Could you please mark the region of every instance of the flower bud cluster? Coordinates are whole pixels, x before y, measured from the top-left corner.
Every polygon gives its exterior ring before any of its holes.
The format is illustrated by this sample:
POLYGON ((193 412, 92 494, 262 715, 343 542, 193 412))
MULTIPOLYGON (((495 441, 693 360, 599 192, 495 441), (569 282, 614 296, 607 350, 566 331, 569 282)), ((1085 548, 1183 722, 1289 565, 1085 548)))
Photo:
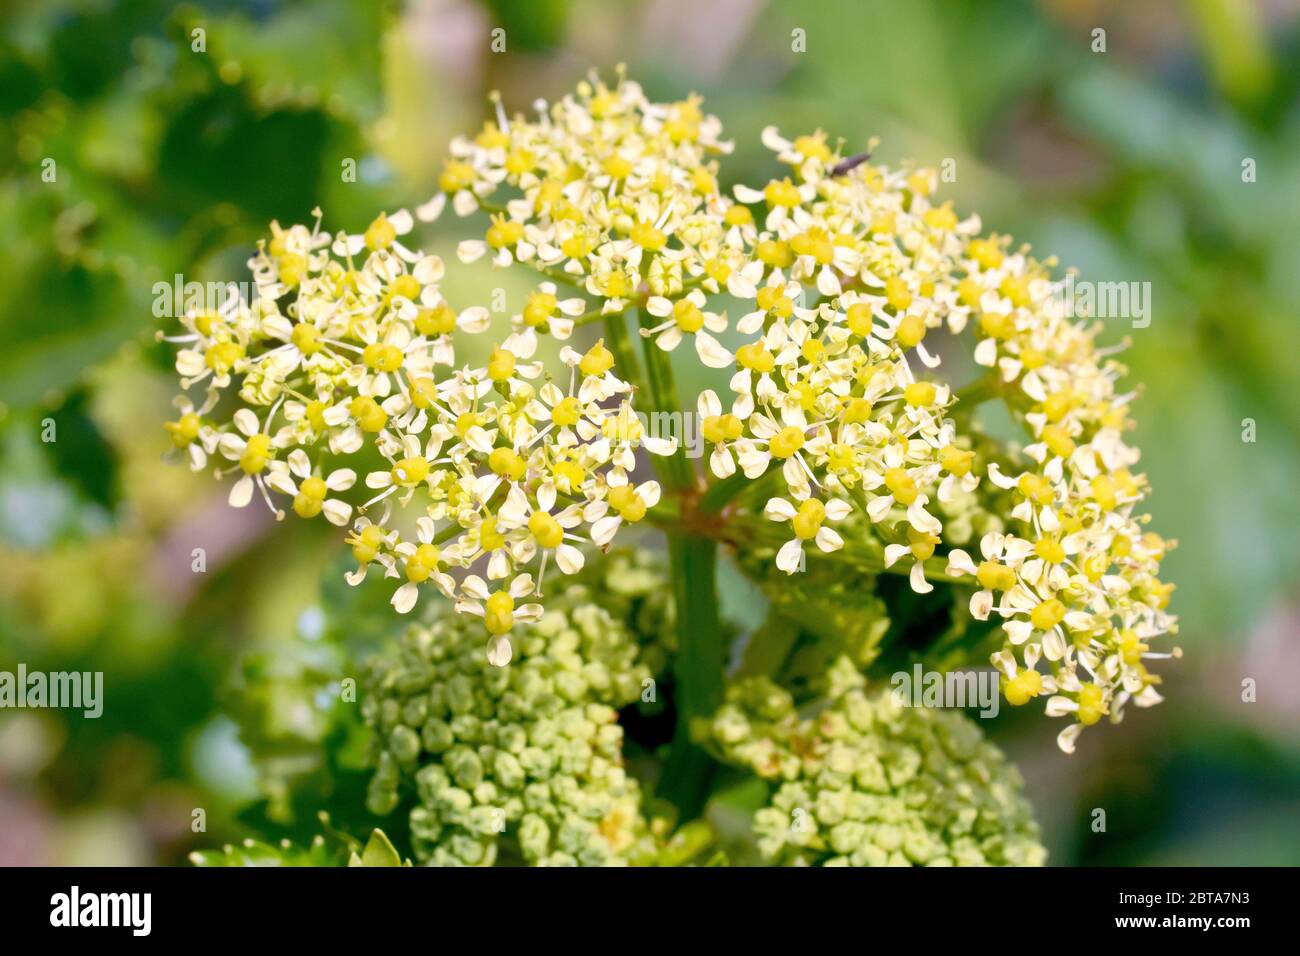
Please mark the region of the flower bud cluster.
POLYGON ((774 785, 770 801, 755 814, 753 825, 761 854, 777 865, 1041 865, 1046 858, 1018 772, 967 717, 956 712, 900 706, 889 692, 869 693, 857 668, 844 658, 831 668, 829 700, 806 713, 797 708, 790 693, 766 678, 748 678, 732 684, 709 729, 710 740, 728 762, 747 768, 774 785))
POLYGON ((651 670, 642 659, 641 644, 659 641, 658 633, 630 630, 624 613, 645 614, 660 628, 664 620, 649 610, 648 593, 665 588, 661 573, 656 575, 644 558, 622 554, 606 575, 566 583, 533 627, 519 635, 517 655, 510 668, 494 668, 483 659, 475 629, 461 615, 447 614, 428 627, 412 626, 404 636, 399 654, 378 657, 366 679, 362 713, 377 735, 374 773, 368 802, 373 813, 390 813, 413 782, 418 801, 409 818, 417 860, 434 865, 487 865, 510 862, 537 865, 614 865, 651 859, 656 848, 642 813, 640 785, 625 769, 618 709, 642 699, 654 685, 651 670), (604 594, 613 594, 614 615, 604 607, 604 594))

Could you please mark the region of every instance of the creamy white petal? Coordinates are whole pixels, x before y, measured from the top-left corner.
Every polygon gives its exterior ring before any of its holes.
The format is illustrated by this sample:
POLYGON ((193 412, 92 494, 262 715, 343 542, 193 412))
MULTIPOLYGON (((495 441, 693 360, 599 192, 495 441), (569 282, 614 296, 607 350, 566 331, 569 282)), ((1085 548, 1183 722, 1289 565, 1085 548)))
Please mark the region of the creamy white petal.
POLYGON ((735 357, 707 332, 701 331, 696 333, 696 349, 702 363, 708 367, 718 369, 725 368, 733 364, 735 357))
POLYGON ((417 584, 413 582, 407 582, 394 593, 391 599, 391 604, 398 613, 405 614, 412 610, 417 602, 419 589, 417 584))
POLYGON ((327 499, 322 505, 322 512, 328 521, 336 526, 343 527, 347 525, 350 519, 352 511, 352 505, 337 499, 327 499))
POLYGON ((244 475, 231 488, 228 499, 230 505, 237 508, 245 507, 251 501, 254 490, 254 479, 248 475, 244 475))
POLYGON ((796 538, 787 542, 779 551, 776 557, 776 566, 788 574, 792 574, 800 570, 803 563, 803 557, 802 542, 796 538))

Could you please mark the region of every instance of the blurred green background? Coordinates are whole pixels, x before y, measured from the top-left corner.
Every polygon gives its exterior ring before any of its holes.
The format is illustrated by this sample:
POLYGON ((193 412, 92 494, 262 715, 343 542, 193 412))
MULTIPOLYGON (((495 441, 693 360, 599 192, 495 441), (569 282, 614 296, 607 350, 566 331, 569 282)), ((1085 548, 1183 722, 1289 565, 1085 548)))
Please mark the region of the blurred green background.
MULTIPOLYGON (((609 72, 619 61, 659 99, 700 92, 737 144, 723 181, 765 181, 774 167, 757 134, 768 123, 792 134, 821 127, 856 150, 877 134, 884 161, 955 162, 957 206, 1097 279, 1150 281, 1154 316, 1148 329, 1108 328, 1142 390, 1135 408, 1155 527, 1181 543, 1167 562, 1186 658, 1165 667, 1167 703, 1086 735, 1073 759, 1056 752, 1056 724, 1035 713, 1003 714, 990 729, 1024 770, 1055 864, 1300 863, 1300 545, 1296 538, 1300 457, 1300 4, 1243 0, 872 2, 461 0, 172 3, 44 0, 0 4, 0 669, 104 670, 107 707, 98 721, 59 711, 0 711, 0 864, 182 862, 187 851, 242 836, 258 773, 238 737, 235 718, 262 728, 271 758, 291 767, 341 731, 309 691, 266 699, 239 690, 253 674, 332 675, 320 609, 344 547, 335 529, 227 508, 222 486, 162 460, 174 378, 151 311, 155 281, 245 279, 244 259, 270 219, 305 222, 320 203, 330 228, 362 228, 377 212, 428 198, 449 136, 481 125, 490 88, 516 108, 568 90, 593 65, 609 72), (207 548, 207 572, 191 572, 191 548, 207 548), (505 28, 506 53, 489 52, 492 27, 505 28), (205 808, 207 832, 192 832, 193 808, 205 808), (1257 701, 1242 702, 1242 680, 1257 682, 1257 701), (794 29, 806 31, 806 53, 791 52, 794 29), (40 441, 45 419, 57 423, 57 442, 40 441), (1106 832, 1093 832, 1094 808, 1106 810, 1106 832), (340 175, 345 159, 357 161, 356 183, 340 175)), ((454 260, 455 227, 443 221, 425 245, 454 260)), ((448 296, 475 294, 482 272, 448 283, 448 296)), ((379 630, 390 626, 381 594, 372 615, 354 614, 379 630)))

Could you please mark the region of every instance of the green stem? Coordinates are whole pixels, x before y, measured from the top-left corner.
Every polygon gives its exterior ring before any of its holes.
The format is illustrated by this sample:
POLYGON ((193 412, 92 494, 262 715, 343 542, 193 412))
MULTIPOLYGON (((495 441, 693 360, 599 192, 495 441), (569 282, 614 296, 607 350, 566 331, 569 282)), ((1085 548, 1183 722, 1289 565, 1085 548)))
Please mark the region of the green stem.
POLYGON ((629 337, 625 317, 621 313, 605 316, 606 339, 615 358, 615 371, 632 385, 638 391, 643 391, 641 371, 639 363, 629 337))
POLYGON ((742 493, 754 483, 738 470, 730 476, 715 482, 704 492, 699 501, 699 511, 708 514, 716 514, 722 511, 724 507, 742 493))
MULTIPOLYGON (((667 528, 671 579, 675 604, 677 651, 674 662, 676 729, 657 793, 677 806, 681 821, 698 818, 710 794, 715 762, 692 740, 691 727, 698 720, 710 718, 723 701, 725 638, 719 615, 716 585, 717 541, 677 524, 667 528)), ((669 414, 682 412, 669 355, 646 336, 642 344, 649 409, 669 414)), ((690 511, 697 491, 696 476, 682 446, 672 456, 654 458, 655 467, 670 498, 678 502, 678 517, 690 511)), ((626 335, 622 317, 605 324, 626 335)))
MULTIPOLYGON (((644 359, 646 368, 650 410, 665 416, 680 415, 683 411, 677 391, 670 355, 656 345, 651 337, 642 337, 644 359)), ((679 446, 671 456, 656 458, 655 463, 663 481, 668 490, 679 493, 692 491, 696 484, 696 476, 683 445, 679 446)), ((646 325, 647 315, 637 311, 642 326, 646 325)))
POLYGON ((670 571, 675 600, 678 647, 674 665, 677 722, 671 749, 657 793, 677 806, 682 821, 699 817, 710 792, 715 763, 691 738, 692 722, 710 717, 723 701, 725 638, 719 618, 716 585, 717 543, 705 537, 677 532, 669 532, 670 571))

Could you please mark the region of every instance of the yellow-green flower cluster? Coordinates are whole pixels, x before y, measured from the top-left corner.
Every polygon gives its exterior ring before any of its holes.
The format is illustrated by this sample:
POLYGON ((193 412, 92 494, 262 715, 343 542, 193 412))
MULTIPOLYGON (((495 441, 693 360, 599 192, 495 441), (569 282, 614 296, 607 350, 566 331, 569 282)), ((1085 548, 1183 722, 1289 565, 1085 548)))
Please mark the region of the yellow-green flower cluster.
POLYGON ((726 759, 773 783, 771 800, 755 814, 753 825, 761 854, 777 865, 1042 865, 1046 857, 1017 771, 969 719, 956 712, 900 706, 888 692, 870 694, 854 664, 842 658, 831 670, 829 699, 801 713, 788 692, 766 678, 749 678, 733 684, 709 728, 710 741, 726 759))
MULTIPOLYGON (((651 671, 642 660, 639 635, 598 603, 585 584, 569 583, 534 625, 518 637, 517 657, 510 668, 493 668, 483 659, 475 629, 458 615, 445 615, 430 627, 411 627, 397 655, 378 658, 366 682, 362 712, 379 740, 369 802, 372 812, 389 813, 414 782, 418 803, 410 817, 413 845, 420 862, 438 865, 481 865, 524 863, 531 865, 616 865, 653 859, 655 845, 642 813, 640 787, 624 766, 618 709, 639 700, 653 686, 651 671)), ((631 559, 609 576, 618 610, 631 612, 649 569, 631 559)))
POLYGON ((1107 716, 1118 722, 1128 701, 1144 707, 1161 700, 1143 661, 1179 654, 1151 652, 1150 641, 1177 629, 1166 609, 1172 587, 1159 581, 1159 563, 1171 542, 1142 529, 1148 517, 1133 512, 1145 493, 1145 478, 1132 470, 1139 454, 1123 441, 1130 395, 1116 390, 1122 368, 1095 345, 1096 324, 1074 319, 1048 269, 1002 237, 979 238, 979 218, 959 220, 949 204, 932 203, 934 172, 848 163, 818 135, 787 141, 770 128, 763 138, 793 172, 760 190, 737 187, 736 198, 767 207, 762 231, 752 238, 753 257, 728 286, 760 307, 736 323, 741 332, 763 330, 760 339, 737 349, 736 400, 728 417, 712 394, 701 397, 701 412, 714 414, 714 473, 731 473, 731 448, 748 476, 759 477, 776 457, 795 503, 774 497, 766 509, 771 518, 790 521, 796 536, 778 555, 778 566, 790 572, 800 567, 803 540, 833 551, 843 542, 821 522, 845 516, 850 499, 895 540, 885 548, 885 565, 910 558, 913 589, 928 592, 922 564, 945 539, 944 507, 989 481, 988 496, 1013 495, 1006 528, 983 535, 979 565, 959 548, 949 551, 947 573, 975 575, 980 589, 970 603, 975 617, 1002 616, 1007 644, 992 660, 1006 675, 1005 694, 1014 705, 1049 693, 1048 714, 1075 718, 1057 740, 1069 752, 1082 728, 1107 716), (977 433, 959 434, 950 386, 914 377, 914 371, 937 369, 941 361, 924 344, 929 332, 941 328, 975 335, 974 362, 991 370, 985 390, 1002 397, 1031 434, 1018 474, 1006 474, 993 463, 982 476, 975 471, 977 433), (821 295, 814 308, 800 308, 810 285, 821 295))
POLYGON ((621 527, 644 520, 659 503, 659 484, 634 481, 635 448, 668 455, 674 442, 646 434, 633 413, 633 386, 614 374, 611 348, 561 349, 564 368, 553 381, 533 359, 541 334, 565 341, 588 322, 608 322, 611 343, 634 307, 652 358, 689 340, 703 365, 731 372, 725 388, 679 399, 699 414, 711 475, 775 482, 761 513, 790 529, 774 565, 789 575, 805 567, 805 547, 830 554, 845 549, 845 533, 879 537, 886 568, 907 568, 914 591, 927 594, 926 562, 976 586, 970 612, 1002 619, 1007 642, 994 657, 1013 705, 1046 695, 1048 713, 1072 718, 1058 742, 1068 752, 1083 727, 1160 700, 1151 671, 1152 642, 1177 630, 1158 564, 1171 543, 1146 530, 1137 451, 1124 443, 1130 394, 1116 387, 1123 369, 1095 344, 1098 329, 1069 311, 1050 267, 932 198, 939 178, 931 170, 887 168, 844 152, 820 131, 788 140, 771 127, 761 137, 785 169, 760 186, 720 190, 718 160, 732 148, 696 97, 656 104, 622 74, 612 87, 593 77, 561 100, 512 117, 497 98, 495 121, 451 144, 437 196, 414 211, 380 216, 361 234, 327 235, 315 226, 277 227, 252 261, 258 301, 187 315, 177 367, 186 386, 208 383, 203 402, 180 398, 172 438, 198 468, 218 454, 239 474, 231 503, 285 494, 298 514, 350 525, 358 582, 373 565, 398 582, 392 603, 404 613, 430 585, 485 622, 491 662, 508 662, 515 623, 539 620, 542 577, 550 563, 569 575, 582 568, 586 545, 606 548, 621 527), (486 331, 486 309, 453 309, 440 293, 443 263, 405 244, 416 218, 432 222, 449 206, 457 215, 490 214, 481 234, 458 245, 458 259, 532 268, 540 278, 483 368, 457 367, 453 338, 486 331), (991 456, 962 399, 1003 399, 1031 440, 991 456), (960 334, 974 339, 973 359, 987 377, 963 390, 941 376, 941 358, 960 334), (326 463, 375 449, 387 463, 364 477, 370 500, 353 505, 346 495, 359 476, 326 463), (389 527, 391 506, 419 496, 425 510, 408 538, 389 527), (237 390, 241 405, 224 424, 211 416, 224 389, 237 390), (734 323, 716 300, 723 292, 744 304, 734 323), (979 561, 967 554, 979 514, 979 561))
MULTIPOLYGON (((639 522, 659 498, 657 483, 632 484, 628 474, 634 463, 629 386, 614 374, 612 353, 600 341, 583 353, 565 348, 559 382, 542 378, 543 368, 507 343, 494 349, 485 366, 456 368, 452 333, 481 334, 489 322, 484 308, 453 310, 438 291, 443 263, 401 244, 412 218, 404 212, 377 218, 363 234, 328 236, 316 226, 279 229, 250 262, 259 293, 252 306, 233 297, 221 309, 187 313, 176 364, 184 388, 207 384, 201 407, 182 397, 169 432, 197 469, 217 453, 238 476, 229 503, 240 508, 259 495, 278 518, 286 513, 272 498, 282 494, 297 515, 352 526, 348 541, 359 564, 349 582, 359 583, 372 565, 400 583, 392 597, 398 612, 409 612, 426 584, 455 599, 460 610, 483 618, 490 636, 488 655, 499 664, 510 660, 508 635, 517 620, 536 620, 542 607, 515 603, 539 591, 549 561, 567 574, 582 568, 585 542, 607 545, 621 524, 639 522), (363 476, 369 499, 354 506, 347 494, 359 480, 355 470, 333 463, 375 451, 385 464, 363 476), (393 503, 406 505, 419 493, 424 511, 409 539, 388 526, 393 503), (225 391, 237 391, 238 404, 226 421, 213 418, 225 391), (482 557, 482 573, 463 573, 482 557)), ((655 454, 672 451, 672 442, 636 441, 655 454)))
POLYGON ((1068 753, 1083 728, 1107 717, 1118 723, 1128 702, 1147 707, 1160 701, 1158 676, 1147 671, 1145 661, 1179 656, 1180 651, 1152 652, 1150 641, 1177 631, 1176 618, 1166 612, 1173 586, 1158 579, 1160 560, 1174 543, 1143 529, 1150 517, 1135 511, 1147 491, 1145 476, 1132 470, 1140 455, 1123 441, 1132 394, 1116 390, 1123 368, 1094 345, 1100 324, 1073 320, 1047 267, 1020 250, 1011 254, 1003 237, 971 240, 963 251, 959 297, 978 321, 976 362, 987 367, 1034 439, 1024 450, 1023 466, 1010 475, 991 465, 989 482, 1013 495, 1010 533, 988 533, 980 540, 980 562, 956 548, 948 556, 950 573, 973 575, 980 588, 970 601, 976 618, 1001 617, 1008 641, 992 660, 1006 675, 1005 695, 1014 705, 1047 694, 1047 713, 1073 719, 1057 740, 1068 753), (1040 659, 1047 663, 1047 675, 1036 670, 1040 659))
MULTIPOLYGON (((538 102, 536 119, 508 116, 498 99, 496 125, 489 123, 477 137, 454 140, 440 181, 444 191, 423 209, 424 216, 437 216, 449 195, 455 212, 465 216, 483 207, 494 214, 482 238, 461 242, 457 255, 466 263, 489 253, 498 267, 520 261, 577 286, 601 302, 597 314, 620 311, 648 293, 662 302, 698 285, 713 291, 743 254, 726 235, 726 222, 738 207, 719 192, 714 156, 730 152, 731 144, 719 140, 720 122, 702 113, 697 97, 666 105, 649 101, 638 84, 622 79, 612 90, 594 78, 554 105, 538 102)), ((540 332, 567 339, 581 310, 562 307, 551 285, 543 284, 515 318, 516 342, 528 353, 540 332)), ((691 333, 705 363, 729 362, 729 356, 708 333, 726 328, 717 315, 703 316, 684 299, 673 314, 677 340, 691 333)))

